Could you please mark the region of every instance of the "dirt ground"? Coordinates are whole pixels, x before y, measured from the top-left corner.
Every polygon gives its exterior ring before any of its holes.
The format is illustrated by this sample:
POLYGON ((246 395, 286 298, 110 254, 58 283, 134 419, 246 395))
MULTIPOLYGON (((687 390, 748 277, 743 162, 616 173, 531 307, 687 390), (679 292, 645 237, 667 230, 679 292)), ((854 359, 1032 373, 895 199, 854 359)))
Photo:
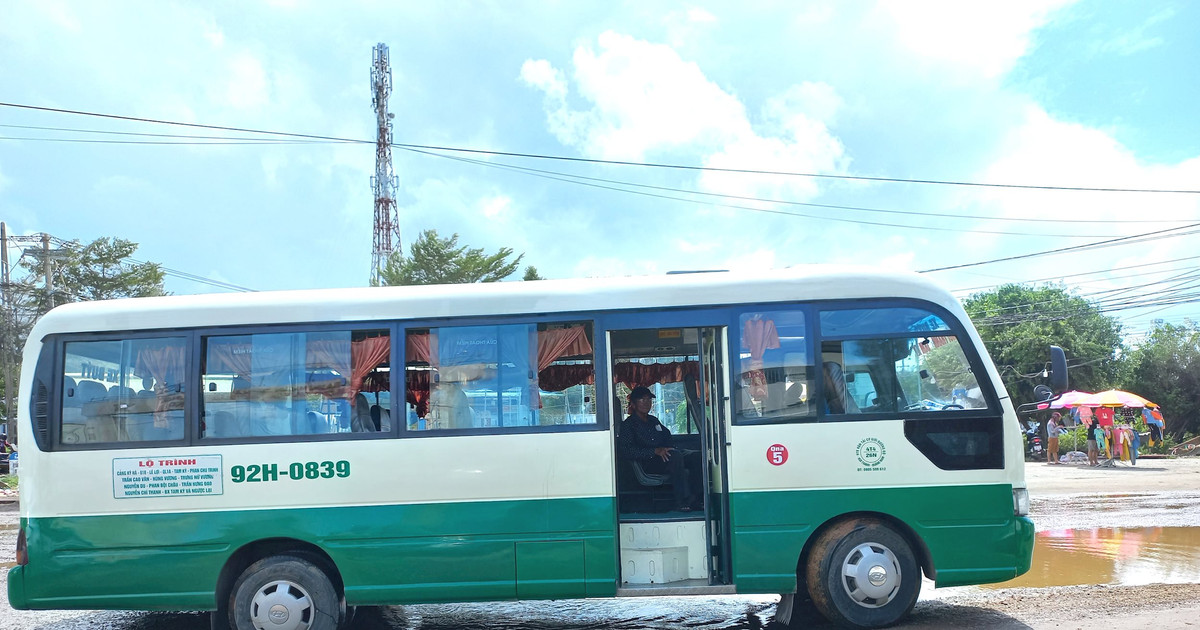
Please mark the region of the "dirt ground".
POLYGON ((1026 464, 1025 473, 1031 496, 1094 493, 1112 494, 1138 492, 1180 492, 1200 490, 1200 457, 1193 456, 1185 458, 1163 459, 1140 458, 1135 466, 1125 462, 1116 462, 1110 467, 1091 467, 1085 464, 1068 464, 1054 465, 1030 462, 1026 464))

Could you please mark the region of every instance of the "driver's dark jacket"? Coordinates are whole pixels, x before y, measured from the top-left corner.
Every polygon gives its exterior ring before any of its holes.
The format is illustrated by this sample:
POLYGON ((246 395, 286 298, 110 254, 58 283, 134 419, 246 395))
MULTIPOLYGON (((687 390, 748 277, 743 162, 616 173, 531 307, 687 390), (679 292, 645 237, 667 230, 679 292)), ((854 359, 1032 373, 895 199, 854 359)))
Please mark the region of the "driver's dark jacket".
POLYGON ((628 460, 654 461, 658 459, 654 452, 656 448, 673 446, 671 433, 655 416, 649 415, 647 421, 641 421, 635 415, 631 415, 622 422, 618 445, 618 453, 621 459, 628 460))

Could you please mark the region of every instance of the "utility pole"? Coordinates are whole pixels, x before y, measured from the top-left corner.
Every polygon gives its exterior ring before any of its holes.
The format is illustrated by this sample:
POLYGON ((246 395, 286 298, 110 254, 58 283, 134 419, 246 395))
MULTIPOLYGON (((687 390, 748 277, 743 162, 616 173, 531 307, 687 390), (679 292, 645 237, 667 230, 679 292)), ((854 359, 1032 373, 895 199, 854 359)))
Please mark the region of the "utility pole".
POLYGON ((12 413, 14 389, 12 363, 15 357, 16 336, 15 306, 13 302, 8 252, 8 240, 7 227, 4 222, 0 222, 0 361, 4 382, 4 408, 5 420, 8 424, 8 435, 15 440, 16 416, 12 413))
POLYGON ((22 258, 26 256, 41 257, 42 262, 41 271, 46 299, 45 310, 55 307, 54 268, 53 258, 63 255, 68 244, 46 233, 24 236, 9 236, 6 223, 0 222, 0 371, 4 379, 4 411, 9 427, 9 437, 13 438, 20 409, 15 404, 19 380, 15 374, 20 364, 21 350, 21 335, 27 322, 22 319, 28 316, 35 320, 42 312, 36 312, 36 299, 33 305, 22 305, 12 280, 11 266, 8 255, 10 242, 17 244, 22 258), (40 247, 22 247, 26 243, 30 244, 39 243, 40 247), (51 249, 52 242, 58 249, 51 249))
POLYGON ((371 180, 374 198, 373 247, 372 255, 371 286, 377 286, 380 282, 380 271, 393 251, 393 236, 395 239, 395 251, 401 251, 396 199, 398 180, 393 171, 391 158, 392 128, 391 120, 394 116, 387 111, 387 101, 391 91, 392 78, 389 61, 388 47, 382 42, 374 47, 371 77, 373 97, 373 108, 377 117, 376 171, 371 180))

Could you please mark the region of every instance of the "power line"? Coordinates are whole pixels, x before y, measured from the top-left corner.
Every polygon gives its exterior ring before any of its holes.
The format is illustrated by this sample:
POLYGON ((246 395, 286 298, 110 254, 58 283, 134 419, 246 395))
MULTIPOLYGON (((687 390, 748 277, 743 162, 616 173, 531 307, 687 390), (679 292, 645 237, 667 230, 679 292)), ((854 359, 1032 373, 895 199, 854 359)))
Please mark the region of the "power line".
MULTIPOLYGON (((392 143, 393 147, 431 151, 443 151, 558 161, 681 170, 782 176, 857 181, 1016 189, 1091 192, 1152 193, 1179 194, 1200 194, 1200 189, 1169 189, 1034 185, 1026 184, 973 182, 961 180, 946 180, 866 176, 734 168, 612 160, 544 154, 502 151, 457 147, 403 143, 392 143)), ((207 129, 357 143, 373 143, 367 140, 310 134, 305 134, 162 120, 4 102, 0 102, 0 106, 47 112, 96 117, 147 123, 173 125, 207 129)))
MULTIPOLYGON (((1114 271, 1119 271, 1197 259, 1200 255, 1177 258, 1163 261, 1118 267, 1110 269, 1053 276, 1031 280, 1022 281, 1021 284, 1044 282, 1089 275, 1096 275, 1110 273, 1114 271)), ((966 288, 962 288, 951 290, 955 293, 962 293, 990 289, 1008 284, 1015 284, 1010 282, 1005 283, 966 288)), ((1135 276, 1110 276, 1104 279, 1117 279, 1135 276)))
MULTIPOLYGON (((669 200, 708 206, 712 206, 788 216, 809 218, 862 225, 867 225, 915 230, 1019 236, 1050 236, 1044 233, 1013 232, 986 230, 968 230, 937 226, 919 226, 907 224, 859 220, 764 208, 699 200, 636 190, 572 179, 577 176, 565 175, 561 177, 536 173, 527 173, 531 176, 595 188, 609 190, 653 198, 669 200)), ((501 169, 523 170, 519 167, 514 167, 466 158, 442 155, 436 153, 414 149, 405 149, 409 151, 459 161, 482 164, 501 169)), ((1096 235, 1084 235, 1072 234, 1055 236, 1058 238, 1096 238, 1096 235)))
MULTIPOLYGON (((1029 217, 1004 217, 892 210, 855 206, 816 203, 728 194, 653 185, 580 175, 481 160, 446 155, 434 152, 406 149, 411 152, 490 167, 523 172, 527 174, 554 175, 550 179, 567 178, 640 188, 696 195, 808 207, 923 217, 1020 222, 1081 223, 1089 224, 1156 223, 1182 223, 1188 219, 1152 219, 1146 220, 1128 219, 1064 219, 1029 217)), ((793 215, 817 218, 827 218, 817 215, 793 215)), ((1055 235, 1056 238, 1069 238, 1076 235, 1055 235)), ((1045 234, 1020 234, 1040 236, 1045 234)), ((1087 238, 1095 238, 1098 236, 1083 236, 1087 238)), ((730 206, 740 208, 744 206, 730 206)))
POLYGON ((1189 235, 1200 231, 1198 230, 1163 236, 1156 236, 1179 230, 1200 227, 1200 222, 1188 225, 1130 236, 1100 241, 1094 243, 1006 257, 975 262, 929 269, 920 271, 917 273, 929 273, 1015 260, 1089 249, 1095 249, 1136 242, 1142 242, 1162 238, 1189 235))
MULTIPOLYGON (((962 219, 966 220, 1073 224, 1180 223, 1183 219, 1072 219, 1029 217, 1011 217, 908 211, 833 204, 826 204, 702 191, 593 177, 466 158, 407 148, 410 152, 494 168, 516 171, 528 174, 554 175, 550 179, 578 184, 577 180, 711 197, 818 208, 919 217, 962 219)), ((0 127, 95 134, 199 140, 204 142, 178 141, 129 141, 18 137, 0 137, 0 139, 33 141, 112 144, 188 145, 273 144, 329 144, 344 143, 340 140, 317 140, 251 139, 228 136, 206 136, 182 134, 159 134, 42 126, 0 124, 0 127)), ((890 227, 1025 236, 1043 236, 1037 233, 968 230, 883 223, 866 223, 890 227)), ((795 213, 782 213, 789 215, 820 219, 839 220, 826 216, 795 213)), ((1058 238, 1097 238, 1097 235, 1065 234, 1058 238)), ((743 206, 725 205, 730 208, 760 211, 764 209, 743 206)), ((698 203, 694 200, 663 195, 661 198, 698 203)), ((618 192, 634 192, 615 188, 604 187, 618 192)))
MULTIPOLYGON (((204 136, 185 134, 160 134, 141 132, 125 132, 119 131, 73 128, 36 126, 24 125, 0 124, 0 128, 8 128, 78 133, 112 135, 144 137, 193 139, 218 140, 250 140, 233 136, 204 136)), ((254 141, 291 142, 287 140, 266 138, 264 139, 254 139, 254 141)), ((323 143, 330 143, 342 141, 307 140, 304 142, 323 143)))
POLYGON ((86 144, 137 145, 188 145, 192 146, 217 145, 290 145, 313 144, 329 144, 329 142, 321 141, 287 140, 277 140, 269 139, 255 140, 249 139, 229 141, 203 141, 199 142, 179 141, 92 140, 87 139, 41 138, 9 136, 0 136, 1 140, 59 143, 86 144))

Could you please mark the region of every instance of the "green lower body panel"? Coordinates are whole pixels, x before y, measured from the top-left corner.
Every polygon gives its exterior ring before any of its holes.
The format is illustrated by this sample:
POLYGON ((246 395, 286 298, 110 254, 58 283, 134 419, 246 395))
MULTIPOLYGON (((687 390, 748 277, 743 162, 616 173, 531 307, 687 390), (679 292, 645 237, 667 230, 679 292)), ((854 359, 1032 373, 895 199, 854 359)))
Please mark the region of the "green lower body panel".
POLYGON ((1035 534, 1031 520, 1014 516, 1011 485, 977 485, 900 488, 819 490, 733 493, 731 500, 734 581, 739 593, 785 593, 795 591, 798 562, 813 534, 828 523, 846 515, 881 516, 910 539, 919 562, 927 557, 938 587, 1006 581, 1029 570, 1035 534))
POLYGON ((214 610, 216 583, 223 566, 241 549, 267 540, 316 548, 332 559, 344 584, 347 604, 358 605, 610 596, 616 593, 617 569, 615 502, 610 498, 346 507, 47 518, 31 518, 24 521, 30 563, 9 570, 9 601, 18 609, 82 608, 87 609, 214 610))

